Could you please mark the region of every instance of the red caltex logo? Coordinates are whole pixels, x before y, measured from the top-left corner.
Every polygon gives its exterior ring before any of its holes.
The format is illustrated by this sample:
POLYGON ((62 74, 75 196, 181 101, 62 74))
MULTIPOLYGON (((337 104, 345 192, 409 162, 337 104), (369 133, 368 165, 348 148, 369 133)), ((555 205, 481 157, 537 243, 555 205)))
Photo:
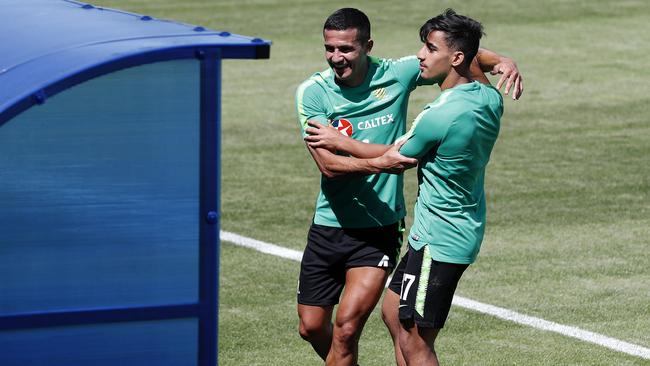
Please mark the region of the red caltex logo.
POLYGON ((353 127, 349 120, 343 119, 339 119, 331 122, 331 125, 339 130, 341 134, 342 134, 349 137, 351 136, 353 132, 353 127))

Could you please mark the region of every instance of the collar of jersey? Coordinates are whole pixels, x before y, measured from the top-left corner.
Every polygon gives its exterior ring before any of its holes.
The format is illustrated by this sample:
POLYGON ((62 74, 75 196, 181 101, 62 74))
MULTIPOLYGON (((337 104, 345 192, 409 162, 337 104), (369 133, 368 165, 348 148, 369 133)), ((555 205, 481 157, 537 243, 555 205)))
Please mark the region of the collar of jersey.
POLYGON ((336 83, 334 73, 330 68, 330 70, 327 81, 330 85, 333 90, 339 91, 343 90, 348 91, 353 91, 367 89, 369 86, 375 72, 379 63, 379 59, 372 56, 368 56, 368 63, 369 63, 367 72, 363 82, 359 85, 354 87, 348 87, 344 86, 342 87, 336 83))
POLYGON ((450 92, 453 90, 461 90, 466 91, 478 89, 480 87, 480 83, 478 81, 474 80, 471 82, 465 83, 457 85, 449 89, 445 90, 445 92, 450 92))
POLYGON ((465 83, 457 85, 451 88, 445 90, 435 99, 438 99, 444 95, 451 93, 454 91, 469 91, 479 89, 481 84, 478 81, 474 80, 471 82, 465 83))
POLYGON ((460 84, 448 89, 444 90, 433 102, 426 105, 424 109, 426 109, 438 107, 446 102, 452 92, 457 91, 469 91, 479 89, 481 84, 475 80, 474 81, 467 83, 460 84))

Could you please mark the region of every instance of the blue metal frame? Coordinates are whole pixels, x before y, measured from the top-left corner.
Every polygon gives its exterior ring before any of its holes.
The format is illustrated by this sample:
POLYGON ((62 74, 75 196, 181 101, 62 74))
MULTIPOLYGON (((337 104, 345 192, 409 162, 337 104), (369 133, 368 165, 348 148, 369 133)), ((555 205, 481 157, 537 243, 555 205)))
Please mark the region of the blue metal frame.
POLYGON ((4 110, 0 111, 0 127, 17 115, 35 105, 42 104, 50 97, 64 90, 93 78, 112 72, 131 67, 149 63, 179 59, 196 58, 198 53, 219 49, 221 58, 245 59, 256 58, 269 58, 270 45, 261 39, 254 39, 250 41, 256 46, 244 48, 240 46, 218 46, 204 47, 194 46, 190 47, 186 46, 164 49, 160 49, 150 52, 146 52, 115 60, 84 70, 73 75, 53 83, 42 89, 22 98, 4 110))
POLYGON ((220 100, 221 50, 213 50, 197 51, 197 57, 201 58, 200 81, 201 97, 200 117, 201 121, 200 132, 201 137, 200 148, 200 210, 202 217, 200 228, 199 300, 200 304, 199 327, 199 348, 198 353, 199 365, 216 365, 218 361, 217 345, 218 341, 218 329, 219 259, 220 255, 219 234, 220 208, 220 100))
POLYGON ((185 318, 197 317, 199 313, 199 308, 198 304, 178 304, 176 305, 150 306, 138 307, 102 308, 61 311, 39 312, 33 312, 4 316, 0 317, 0 330, 8 330, 39 328, 91 324, 143 321, 185 318))
MULTIPOLYGON (((11 330, 73 325, 187 318, 199 318, 198 366, 217 366, 219 287, 219 259, 220 255, 219 232, 220 208, 220 116, 221 60, 224 55, 232 56, 232 50, 224 49, 220 47, 183 47, 181 48, 160 50, 133 56, 100 65, 53 84, 16 104, 0 115, 0 126, 18 114, 36 104, 45 103, 47 98, 73 86, 102 75, 130 67, 157 62, 178 59, 197 58, 200 62, 200 203, 199 207, 200 222, 199 251, 200 255, 199 272, 199 303, 123 307, 92 309, 75 309, 59 311, 25 313, 0 316, 0 330, 11 330)), ((268 57, 269 44, 257 45, 256 56, 268 57)))

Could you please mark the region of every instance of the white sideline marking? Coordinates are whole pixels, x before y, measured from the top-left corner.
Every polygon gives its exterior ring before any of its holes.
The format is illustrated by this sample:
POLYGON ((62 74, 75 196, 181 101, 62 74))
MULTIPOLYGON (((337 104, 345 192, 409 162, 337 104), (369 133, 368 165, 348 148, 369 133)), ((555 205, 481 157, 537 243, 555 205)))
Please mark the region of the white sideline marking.
MULTIPOLYGON (((479 302, 466 298, 454 295, 453 304, 460 307, 486 314, 494 316, 498 318, 539 329, 553 332, 605 347, 610 349, 646 359, 650 359, 650 349, 616 339, 600 334, 530 316, 519 313, 503 308, 479 302)), ((230 242, 237 245, 247 247, 265 253, 289 259, 296 261, 300 261, 302 257, 302 252, 267 243, 221 230, 220 235, 221 240, 230 242)))
POLYGON ((560 324, 515 312, 504 308, 482 303, 466 298, 454 296, 453 304, 464 308, 473 310, 482 313, 489 314, 501 319, 512 321, 519 324, 530 326, 534 328, 558 333, 567 336, 602 346, 617 351, 640 357, 646 359, 650 359, 650 349, 616 339, 600 334, 584 330, 574 327, 560 324))
POLYGON ((240 235, 224 231, 220 231, 220 239, 241 246, 247 247, 268 254, 300 262, 302 258, 302 252, 267 243, 253 239, 241 236, 240 235))

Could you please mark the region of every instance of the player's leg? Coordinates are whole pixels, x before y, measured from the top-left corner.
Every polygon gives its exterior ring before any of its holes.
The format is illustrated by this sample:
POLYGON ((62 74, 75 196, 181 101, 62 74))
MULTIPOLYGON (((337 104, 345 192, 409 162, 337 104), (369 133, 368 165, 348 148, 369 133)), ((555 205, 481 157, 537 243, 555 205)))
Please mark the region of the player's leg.
POLYGON ((346 285, 335 317, 331 349, 327 359, 327 365, 356 365, 358 354, 358 342, 363 328, 370 314, 380 299, 388 274, 388 269, 375 267, 358 267, 348 269, 346 275, 346 285))
POLYGON ((379 300, 383 291, 390 269, 395 267, 401 243, 401 223, 397 223, 383 227, 366 229, 346 230, 346 243, 348 247, 355 247, 347 261, 345 288, 335 316, 332 346, 327 362, 334 365, 355 365, 358 357, 358 341, 366 321, 379 300))
POLYGON ((405 366, 406 362, 402 354, 399 344, 399 338, 401 326, 399 320, 398 313, 399 299, 399 295, 388 288, 385 292, 382 304, 382 319, 387 327, 393 342, 396 364, 399 366, 405 366))
POLYGON ((402 281, 399 310, 399 317, 401 325, 399 336, 400 349, 408 365, 438 365, 437 357, 434 344, 439 331, 443 328, 450 309, 457 284, 468 265, 439 262, 432 259, 429 254, 428 245, 418 250, 409 247, 408 259, 402 281))
POLYGON ((332 337, 332 326, 331 322, 333 306, 327 306, 323 307, 298 304, 297 308, 300 321, 299 332, 302 338, 310 343, 312 347, 321 358, 325 360, 330 349, 332 337))
POLYGON ((297 297, 297 309, 299 317, 299 333, 302 338, 310 343, 312 347, 324 361, 330 349, 332 338, 332 318, 333 308, 338 302, 345 280, 345 266, 339 266, 336 259, 341 257, 345 258, 346 252, 339 253, 340 246, 337 244, 343 231, 339 228, 326 227, 314 224, 310 227, 307 244, 301 263, 300 276, 297 297))
POLYGON ((408 260, 408 252, 400 261, 394 272, 388 288, 385 292, 382 304, 382 320, 387 327, 393 342, 395 355, 396 364, 399 366, 405 366, 406 364, 399 345, 399 337, 401 326, 399 319, 398 310, 400 299, 401 288, 404 271, 408 260))
POLYGON ((405 360, 408 360, 408 365, 413 366, 438 366, 439 364, 434 346, 435 340, 440 330, 431 328, 420 328, 415 323, 410 328, 400 327, 399 340, 400 347, 402 350, 405 360))

